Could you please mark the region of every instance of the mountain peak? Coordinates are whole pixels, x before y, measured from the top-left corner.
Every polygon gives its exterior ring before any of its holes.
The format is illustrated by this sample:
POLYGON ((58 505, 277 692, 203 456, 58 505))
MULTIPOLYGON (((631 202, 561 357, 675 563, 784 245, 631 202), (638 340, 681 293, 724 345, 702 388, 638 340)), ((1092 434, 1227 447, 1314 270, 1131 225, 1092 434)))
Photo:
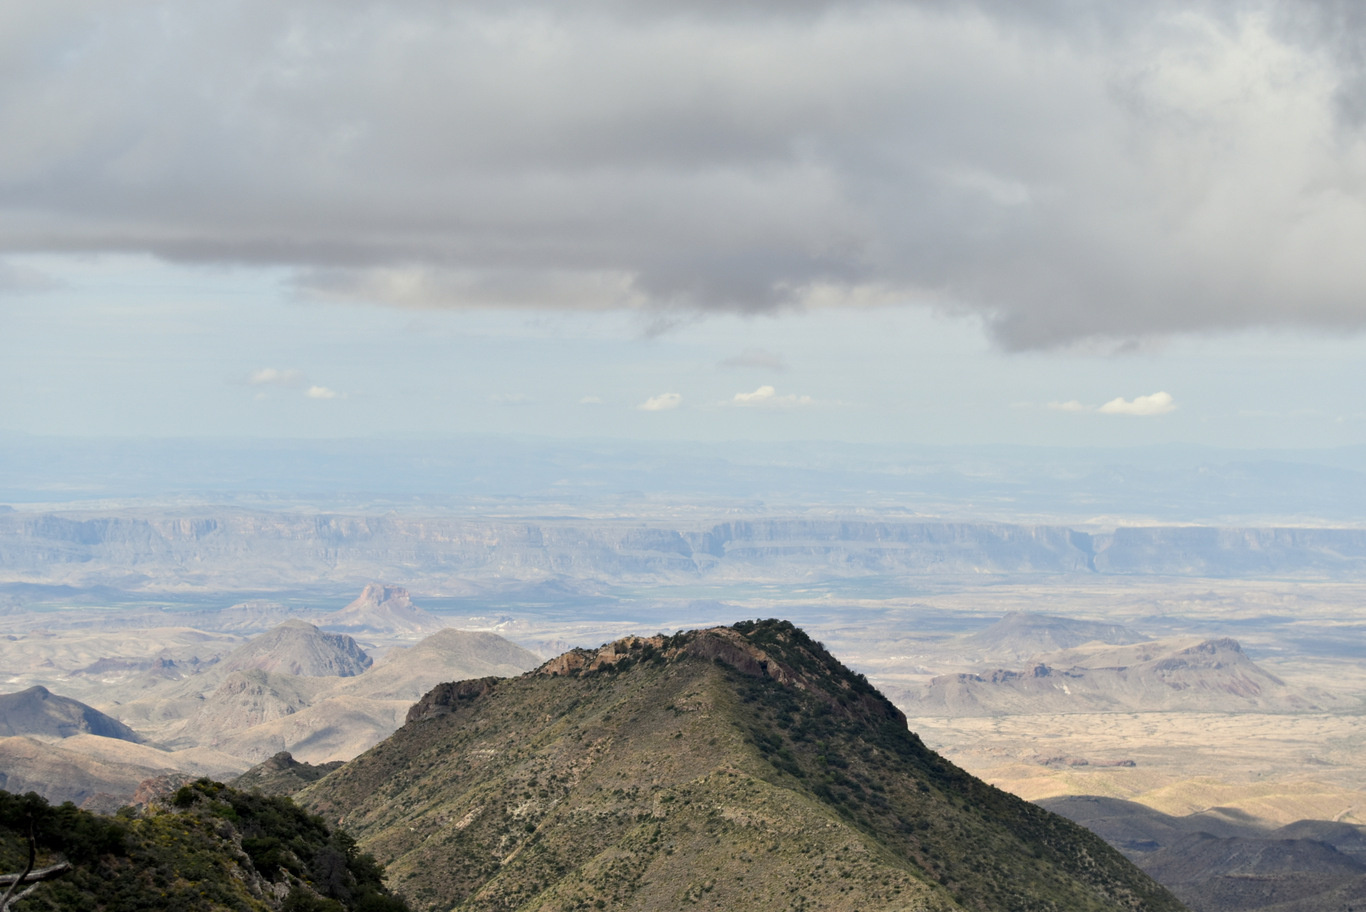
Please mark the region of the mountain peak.
POLYGON ((16 693, 0 695, 0 736, 25 736, 41 738, 64 738, 87 733, 103 737, 139 743, 144 739, 125 724, 79 701, 53 693, 44 686, 36 685, 16 693))
POLYGON ((226 672, 256 669, 264 671, 306 676, 332 676, 347 677, 359 674, 372 665, 372 660, 350 636, 324 632, 314 625, 298 620, 290 620, 249 640, 226 657, 218 668, 226 672))
POLYGON ((441 684, 421 700, 398 733, 300 793, 304 804, 345 824, 362 846, 387 864, 394 883, 423 909, 695 908, 780 912, 794 908, 967 911, 1009 908, 1176 910, 1180 906, 1094 835, 972 778, 926 748, 885 698, 800 629, 785 621, 767 620, 658 636, 624 638, 595 649, 573 650, 521 676, 441 684))

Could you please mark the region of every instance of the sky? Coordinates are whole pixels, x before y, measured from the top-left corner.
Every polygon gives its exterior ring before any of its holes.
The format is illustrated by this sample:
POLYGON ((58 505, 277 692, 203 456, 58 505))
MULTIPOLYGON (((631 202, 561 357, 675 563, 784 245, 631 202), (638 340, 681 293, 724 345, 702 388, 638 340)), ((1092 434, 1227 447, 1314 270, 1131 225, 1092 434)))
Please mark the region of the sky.
POLYGON ((1177 442, 1251 448, 1366 444, 1366 339, 1366 11, 1348 0, 1106 4, 1067 0, 947 2, 584 0, 574 3, 0 2, 0 434, 143 437, 321 437, 504 434, 642 439, 1128 446, 1177 442))

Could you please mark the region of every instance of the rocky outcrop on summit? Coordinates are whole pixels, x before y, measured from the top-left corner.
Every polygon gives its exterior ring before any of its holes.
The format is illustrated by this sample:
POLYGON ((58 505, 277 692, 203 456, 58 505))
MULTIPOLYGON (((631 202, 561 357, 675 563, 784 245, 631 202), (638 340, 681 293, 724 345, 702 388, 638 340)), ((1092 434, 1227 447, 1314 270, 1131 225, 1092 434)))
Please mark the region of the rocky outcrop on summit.
POLYGON ((1159 640, 1124 646, 1088 645, 1042 657, 1033 667, 941 675, 922 686, 904 691, 905 704, 915 716, 1134 711, 1288 712, 1321 709, 1336 699, 1326 694, 1297 690, 1252 662, 1233 638, 1202 640, 1159 640))
MULTIPOLYGON (((847 712, 852 704, 864 705, 876 715, 885 715, 904 726, 907 718, 895 706, 880 697, 870 702, 865 698, 870 687, 860 674, 839 681, 838 688, 831 693, 829 676, 809 674, 808 661, 793 662, 786 651, 766 651, 741 632, 743 625, 702 629, 674 636, 628 637, 608 643, 596 650, 574 649, 536 668, 536 674, 552 676, 590 674, 597 672, 622 670, 639 661, 663 660, 670 661, 686 656, 726 665, 745 675, 770 679, 782 685, 808 691, 829 703, 836 713, 847 712)), ((820 643, 812 643, 810 648, 822 661, 835 662, 820 643)))
POLYGON ((372 665, 372 660, 350 636, 324 632, 314 625, 298 620, 291 620, 250 640, 224 658, 218 667, 223 673, 251 669, 302 676, 326 677, 330 676, 347 677, 360 674, 372 665))
POLYGON ((401 587, 390 587, 372 583, 365 586, 360 596, 341 610, 325 616, 320 621, 320 625, 329 629, 357 633, 422 634, 433 632, 445 626, 440 619, 414 605, 407 590, 401 587))
POLYGON ((140 735, 121 722, 81 702, 54 694, 43 686, 35 686, 16 693, 0 695, 0 736, 26 736, 40 738, 65 738, 86 734, 138 743, 144 740, 140 735))

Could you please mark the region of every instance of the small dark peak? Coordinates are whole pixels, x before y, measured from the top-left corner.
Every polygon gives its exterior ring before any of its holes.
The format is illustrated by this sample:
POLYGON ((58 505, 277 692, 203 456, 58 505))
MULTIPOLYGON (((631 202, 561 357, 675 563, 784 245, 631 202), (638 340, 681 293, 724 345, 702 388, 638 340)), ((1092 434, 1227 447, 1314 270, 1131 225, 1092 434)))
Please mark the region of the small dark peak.
POLYGON ((296 760, 289 751, 281 751, 245 772, 231 783, 234 787, 263 794, 282 796, 289 795, 316 781, 342 765, 343 761, 335 761, 319 764, 312 764, 296 760))
POLYGON ((295 760, 290 752, 286 751, 280 751, 259 765, 262 770, 275 772, 282 771, 299 767, 303 765, 299 761, 295 760))

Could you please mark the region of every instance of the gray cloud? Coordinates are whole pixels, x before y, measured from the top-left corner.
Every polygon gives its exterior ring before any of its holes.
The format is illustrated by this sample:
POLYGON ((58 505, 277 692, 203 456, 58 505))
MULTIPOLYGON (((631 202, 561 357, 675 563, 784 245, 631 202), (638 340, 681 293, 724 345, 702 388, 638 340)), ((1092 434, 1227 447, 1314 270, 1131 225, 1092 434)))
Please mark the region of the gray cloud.
POLYGON ((71 3, 13 4, 0 17, 0 252, 148 252, 169 259, 290 265, 299 293, 416 307, 515 306, 766 312, 819 304, 917 304, 981 315, 1002 346, 1025 349, 1261 324, 1359 328, 1365 321, 1366 166, 1360 14, 1347 0, 1182 4, 976 3, 631 3, 602 0, 580 4, 71 3))

